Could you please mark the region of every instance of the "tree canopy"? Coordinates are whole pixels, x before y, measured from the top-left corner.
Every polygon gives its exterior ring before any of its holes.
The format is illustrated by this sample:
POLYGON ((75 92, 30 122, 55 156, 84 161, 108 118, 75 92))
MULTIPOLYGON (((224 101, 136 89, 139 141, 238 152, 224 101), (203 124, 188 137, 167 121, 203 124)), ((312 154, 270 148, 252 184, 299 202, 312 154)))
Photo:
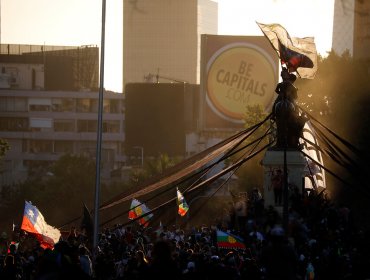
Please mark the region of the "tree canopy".
POLYGON ((3 157, 10 148, 10 147, 7 141, 1 138, 0 139, 0 160, 3 157))
MULTIPOLYGON (((297 79, 296 84, 299 89, 298 94, 298 101, 303 108, 309 111, 309 113, 341 137, 349 142, 361 152, 361 157, 353 158, 358 167, 352 166, 350 170, 343 168, 332 169, 348 182, 352 183, 351 187, 335 180, 328 181, 331 193, 335 195, 337 199, 348 203, 352 203, 355 209, 365 208, 359 205, 367 205, 370 198, 370 192, 367 191, 368 195, 363 195, 368 188, 368 161, 370 157, 370 149, 369 145, 370 137, 370 132, 368 128, 370 124, 370 115, 368 111, 370 103, 370 92, 369 61, 353 59, 348 52, 339 57, 335 52, 330 52, 328 56, 320 59, 317 74, 314 80, 297 79), (353 186, 356 186, 363 191, 358 193, 353 186)), ((330 158, 329 160, 324 161, 325 165, 332 167, 330 158)), ((335 140, 333 144, 338 144, 335 140)), ((331 175, 326 177, 330 179, 331 175)))

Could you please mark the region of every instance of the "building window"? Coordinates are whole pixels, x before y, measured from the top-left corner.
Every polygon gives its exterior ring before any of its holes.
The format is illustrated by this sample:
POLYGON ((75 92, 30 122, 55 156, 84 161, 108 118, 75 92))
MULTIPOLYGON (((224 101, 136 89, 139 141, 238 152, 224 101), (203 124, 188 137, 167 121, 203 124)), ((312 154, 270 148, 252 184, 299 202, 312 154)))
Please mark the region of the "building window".
POLYGON ((90 102, 90 112, 94 113, 98 113, 98 99, 91 99, 90 102))
POLYGON ((90 105, 91 107, 90 103, 91 105, 90 99, 77 99, 76 102, 77 112, 87 113, 90 112, 91 108, 90 105))
POLYGON ((27 99, 25 98, 19 97, 15 97, 14 100, 14 111, 19 112, 26 112, 27 110, 27 99))
POLYGON ((35 104, 31 104, 29 107, 29 110, 32 112, 42 112, 49 111, 51 110, 50 105, 35 104))
POLYGON ((119 100, 110 100, 110 113, 119 113, 119 100))
POLYGON ((74 132, 75 130, 75 121, 73 120, 59 120, 55 119, 54 122, 54 131, 57 132, 74 132))
POLYGON ((0 131, 28 131, 29 129, 29 123, 28 118, 1 118, 0 121, 0 131))
POLYGON ((110 100, 103 100, 103 112, 106 113, 110 113, 110 100))
POLYGON ((88 132, 97 132, 97 121, 95 120, 88 120, 88 132))
POLYGON ((77 131, 80 132, 87 132, 87 126, 88 128, 87 120, 78 120, 77 123, 77 131))
POLYGON ((28 146, 29 146, 28 140, 24 139, 22 139, 22 152, 25 153, 29 152, 28 146))
POLYGON ((53 120, 50 118, 30 118, 30 125, 31 131, 35 131, 52 132, 53 130, 53 120))
POLYGON ((27 100, 26 98, 18 97, 0 97, 0 111, 5 112, 27 112, 27 100))
POLYGON ((108 133, 119 133, 120 131, 120 122, 118 121, 104 121, 103 124, 103 132, 108 133))
POLYGON ((97 132, 97 121, 95 120, 78 120, 77 123, 77 128, 78 132, 97 132))
POLYGON ((71 141, 55 141, 54 148, 54 152, 57 153, 73 153, 73 142, 71 141))
POLYGON ((31 111, 36 111, 43 112, 47 111, 47 112, 51 111, 51 98, 40 98, 36 97, 34 98, 32 97, 28 99, 29 109, 31 111))
POLYGON ((53 144, 51 140, 30 140, 30 146, 29 144, 30 150, 30 152, 33 153, 37 154, 40 153, 52 153, 53 151, 53 144))
POLYGON ((75 99, 69 98, 53 98, 52 101, 52 111, 57 112, 73 112, 75 111, 74 100, 75 99))

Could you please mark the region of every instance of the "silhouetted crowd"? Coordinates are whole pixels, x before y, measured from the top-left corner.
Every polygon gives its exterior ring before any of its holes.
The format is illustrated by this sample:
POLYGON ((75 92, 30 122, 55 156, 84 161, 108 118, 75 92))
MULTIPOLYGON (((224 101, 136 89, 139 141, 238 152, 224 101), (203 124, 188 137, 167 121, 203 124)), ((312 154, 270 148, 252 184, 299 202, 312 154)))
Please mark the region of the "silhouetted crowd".
POLYGON ((263 279, 280 280, 300 279, 304 280, 325 279, 351 279, 355 280, 370 279, 370 234, 355 224, 351 210, 344 205, 335 205, 321 193, 310 191, 307 195, 295 194, 290 197, 288 221, 288 226, 283 229, 281 215, 273 206, 264 207, 263 198, 257 194, 252 193, 245 197, 247 205, 246 219, 238 219, 232 209, 225 209, 225 216, 218 219, 210 225, 203 225, 184 229, 175 225, 166 225, 142 227, 135 224, 125 225, 116 224, 113 228, 106 228, 99 234, 97 251, 92 254, 91 238, 83 232, 79 232, 73 227, 68 234, 63 235, 53 249, 42 249, 35 238, 23 232, 17 236, 17 240, 1 235, 1 244, 0 279, 122 279, 126 280, 147 279, 208 279, 212 280, 223 279, 233 280, 246 279, 263 279), (224 249, 217 246, 217 228, 243 238, 247 249, 224 249))

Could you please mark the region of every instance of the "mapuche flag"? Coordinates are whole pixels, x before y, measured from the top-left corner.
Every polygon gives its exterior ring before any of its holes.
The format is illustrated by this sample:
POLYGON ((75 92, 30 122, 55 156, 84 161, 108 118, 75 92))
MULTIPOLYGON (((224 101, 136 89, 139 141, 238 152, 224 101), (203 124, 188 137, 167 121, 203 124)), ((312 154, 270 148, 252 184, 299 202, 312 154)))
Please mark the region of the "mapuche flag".
POLYGON ((280 58, 282 64, 286 65, 290 72, 297 72, 300 77, 303 78, 313 79, 317 71, 317 55, 316 46, 314 41, 314 37, 309 37, 299 38, 290 36, 284 27, 279 24, 263 24, 257 22, 257 24, 267 39, 268 39, 280 58))
POLYGON ((148 226, 149 222, 149 221, 153 216, 153 214, 146 214, 151 211, 150 210, 147 206, 136 199, 133 199, 131 204, 129 213, 128 214, 128 218, 132 220, 134 219, 138 219, 139 224, 145 227, 148 226))
POLYGON ((188 204, 186 202, 184 197, 181 192, 177 189, 177 198, 178 210, 178 214, 181 216, 185 216, 187 212, 189 209, 188 204))
POLYGON ((61 234, 59 230, 47 224, 43 216, 39 210, 31 202, 25 201, 25 205, 23 218, 21 226, 21 229, 36 236, 37 240, 39 241, 42 248, 48 248, 53 249, 54 245, 59 241, 61 234))
POLYGON ((220 230, 217 230, 217 246, 222 249, 246 249, 243 238, 240 237, 220 230))

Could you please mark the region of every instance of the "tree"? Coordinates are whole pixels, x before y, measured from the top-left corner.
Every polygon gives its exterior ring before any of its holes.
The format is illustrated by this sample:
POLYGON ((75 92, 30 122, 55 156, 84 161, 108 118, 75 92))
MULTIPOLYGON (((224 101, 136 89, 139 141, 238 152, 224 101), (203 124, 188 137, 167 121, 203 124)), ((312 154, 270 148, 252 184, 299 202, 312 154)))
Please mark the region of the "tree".
POLYGON ((95 161, 84 156, 67 154, 63 156, 51 166, 46 166, 42 173, 38 173, 38 175, 30 178, 24 182, 16 186, 10 186, 14 191, 11 196, 7 198, 8 203, 4 206, 9 213, 16 213, 23 214, 24 200, 31 201, 44 213, 47 213, 48 220, 51 224, 56 225, 62 224, 68 220, 81 214, 81 210, 84 202, 92 202, 94 198, 95 184, 95 161))
POLYGON ((143 169, 136 169, 138 168, 133 169, 130 176, 130 180, 132 184, 138 184, 144 181, 149 178, 162 173, 167 169, 171 167, 180 162, 180 158, 172 158, 168 156, 168 155, 164 153, 165 154, 159 154, 157 158, 150 159, 145 162, 144 167, 143 169))
MULTIPOLYGON (((236 174, 239 178, 239 191, 243 191, 243 192, 252 190, 255 187, 262 189, 263 183, 263 169, 260 163, 265 153, 260 153, 253 158, 249 160, 240 167, 236 172, 236 174)), ((267 116, 267 112, 263 109, 261 105, 257 104, 258 105, 248 105, 246 108, 246 112, 244 116, 244 127, 249 128, 263 121, 267 116)), ((250 148, 242 150, 231 158, 232 162, 236 160, 243 156, 249 155, 249 153, 252 153, 257 150, 268 142, 268 140, 266 137, 261 140, 250 146, 250 148)), ((271 124, 270 122, 266 122, 262 125, 251 134, 242 145, 246 145, 263 136, 266 132, 271 124)))
MULTIPOLYGON (((348 52, 339 57, 335 52, 330 52, 327 58, 320 60, 316 77, 312 80, 298 79, 296 83, 299 89, 299 103, 315 117, 342 136, 356 143, 363 137, 358 137, 362 131, 358 129, 364 124, 364 120, 368 124, 369 118, 369 114, 359 115, 360 112, 366 112, 364 107, 369 101, 370 84, 368 74, 368 62, 352 59, 348 52)), ((368 151, 368 144, 363 147, 368 151)))
POLYGON ((3 157, 10 148, 10 147, 7 141, 1 138, 0 139, 0 160, 3 157))
MULTIPOLYGON (((261 122, 266 118, 268 114, 267 113, 260 104, 256 104, 254 105, 247 105, 246 110, 246 112, 244 116, 244 126, 245 128, 249 128, 261 122)), ((270 122, 266 122, 261 126, 248 138, 250 142, 262 136, 266 132, 270 125, 270 122)), ((266 142, 266 139, 262 141, 266 142)))
POLYGON ((314 80, 308 80, 298 79, 296 84, 299 88, 299 101, 300 105, 310 112, 316 118, 342 137, 348 140, 368 155, 370 150, 368 145, 369 133, 367 128, 370 123, 370 117, 368 113, 368 105, 370 101, 370 87, 368 71, 369 63, 365 61, 357 60, 351 58, 348 52, 339 57, 335 52, 330 52, 327 58, 320 60, 317 75, 314 80))
POLYGON ((327 184, 333 199, 347 203, 355 209, 359 209, 358 213, 364 213, 369 200, 370 194, 364 196, 366 187, 369 185, 367 175, 369 170, 367 169, 370 152, 370 148, 368 144, 370 140, 370 132, 368 128, 370 124, 370 115, 368 111, 370 103, 369 61, 353 59, 348 52, 339 57, 335 52, 330 52, 327 58, 320 60, 316 77, 312 80, 308 80, 298 79, 296 83, 299 89, 299 101, 301 106, 307 110, 313 116, 342 138, 347 140, 361 151, 361 158, 350 155, 356 162, 358 167, 352 167, 350 170, 336 166, 331 158, 324 158, 325 165, 353 186, 349 186, 327 174, 327 184))
POLYGON ((55 162, 50 171, 53 174, 48 181, 50 183, 56 185, 62 186, 67 195, 71 196, 82 191, 86 191, 91 192, 91 190, 95 184, 96 170, 95 160, 89 158, 81 155, 75 155, 67 154, 62 156, 59 160, 55 162))

